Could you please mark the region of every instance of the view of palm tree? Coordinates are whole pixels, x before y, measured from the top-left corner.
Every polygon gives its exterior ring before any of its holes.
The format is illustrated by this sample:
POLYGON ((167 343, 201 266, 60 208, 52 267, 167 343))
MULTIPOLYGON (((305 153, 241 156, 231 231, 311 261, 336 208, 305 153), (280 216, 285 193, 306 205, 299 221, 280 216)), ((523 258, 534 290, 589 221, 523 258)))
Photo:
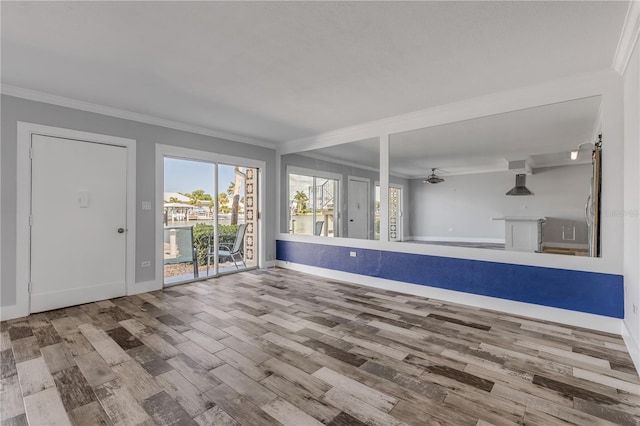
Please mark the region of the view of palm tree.
POLYGON ((303 213, 307 211, 307 203, 309 199, 305 192, 301 191, 296 191, 296 192, 293 198, 296 202, 296 212, 299 213, 303 213))

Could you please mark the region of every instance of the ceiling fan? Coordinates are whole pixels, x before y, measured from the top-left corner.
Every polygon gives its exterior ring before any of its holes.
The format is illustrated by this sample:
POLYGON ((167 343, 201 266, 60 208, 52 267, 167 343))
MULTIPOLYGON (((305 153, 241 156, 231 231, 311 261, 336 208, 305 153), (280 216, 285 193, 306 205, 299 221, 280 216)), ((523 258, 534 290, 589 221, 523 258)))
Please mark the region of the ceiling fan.
POLYGON ((423 180, 423 183, 434 184, 444 182, 444 178, 438 177, 435 173, 436 168, 432 168, 432 174, 423 180))

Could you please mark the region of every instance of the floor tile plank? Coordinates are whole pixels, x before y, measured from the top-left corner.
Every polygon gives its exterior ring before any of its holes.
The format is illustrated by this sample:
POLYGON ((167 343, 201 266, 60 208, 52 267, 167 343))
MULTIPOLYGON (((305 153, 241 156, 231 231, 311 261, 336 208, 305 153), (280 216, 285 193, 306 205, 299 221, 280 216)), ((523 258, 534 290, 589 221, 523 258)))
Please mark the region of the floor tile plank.
POLYGON ((334 407, 321 399, 322 395, 315 397, 311 394, 303 387, 299 383, 291 382, 282 377, 277 374, 273 374, 260 382, 265 387, 275 393, 280 397, 286 400, 321 422, 327 423, 333 419, 339 414, 340 410, 334 407))
POLYGON ((23 338, 16 340, 12 340, 13 356, 16 363, 27 361, 41 356, 40 347, 35 336, 31 336, 23 338))
POLYGON ((209 426, 213 425, 220 426, 239 426, 241 425, 219 407, 215 406, 198 416, 193 419, 199 426, 209 426))
POLYGON ((94 351, 79 356, 75 358, 75 361, 90 385, 90 386, 94 388, 116 379, 116 376, 98 352, 94 351))
POLYGON ((135 399, 128 389, 119 379, 105 383, 96 388, 95 393, 101 404, 114 426, 121 426, 138 425, 149 421, 151 419, 135 399))
POLYGON ((102 407, 99 402, 95 401, 88 404, 76 408, 68 413, 72 425, 77 426, 85 426, 89 425, 96 426, 110 426, 113 424, 102 407))
POLYGON ((281 398, 277 398, 272 401, 260 407, 268 414, 284 425, 322 426, 323 424, 288 402, 281 398))
POLYGON ((148 398, 162 391, 160 387, 149 373, 138 363, 134 359, 111 367, 113 373, 117 376, 121 383, 125 385, 137 401, 141 403, 148 398))
POLYGON ((141 365, 152 377, 164 373, 173 369, 168 363, 148 347, 143 345, 134 348, 127 351, 128 355, 141 365))
POLYGON ((70 411, 74 409, 91 403, 96 401, 95 394, 86 379, 77 366, 75 366, 56 372, 52 375, 66 411, 70 411))
POLYGON ((228 364, 225 364, 211 371, 211 373, 215 376, 222 382, 230 387, 239 394, 250 400, 259 406, 265 404, 274 400, 277 396, 272 392, 228 364))
POLYGON ((168 426, 196 426, 197 424, 185 410, 170 396, 166 392, 162 391, 149 398, 141 404, 146 411, 153 419, 157 425, 168 426))
POLYGON ((40 425, 65 426, 71 424, 57 389, 54 387, 29 395, 24 398, 25 408, 27 420, 30 425, 40 425))
POLYGON ((65 342, 60 343, 41 348, 41 353, 50 372, 53 373, 75 366, 76 364, 70 351, 65 342))
POLYGON ((207 397, 223 410, 230 416, 240 424, 249 426, 271 426, 278 423, 274 418, 270 416, 250 400, 244 397, 225 384, 222 384, 206 393, 207 397))
POLYGON ((38 357, 31 360, 16 364, 17 372, 22 390, 23 395, 25 396, 41 392, 42 390, 56 386, 52 376, 42 357, 38 357))
POLYGON ((325 367, 313 373, 313 376, 331 385, 368 404, 386 412, 390 411, 398 401, 397 399, 382 393, 357 381, 350 378, 325 367))
POLYGON ((369 425, 378 426, 405 426, 406 424, 383 411, 379 410, 373 406, 368 404, 346 392, 338 388, 331 388, 323 397, 323 399, 338 408, 361 421, 369 425))
POLYGON ((214 339, 198 331, 193 330, 183 333, 183 335, 206 350, 211 353, 215 353, 225 348, 225 346, 214 339))
POLYGON ((265 378, 268 374, 263 369, 258 367, 256 363, 230 348, 228 348, 216 353, 219 358, 227 364, 233 367, 247 376, 256 381, 259 381, 265 378))
POLYGON ((16 363, 14 357, 13 351, 9 346, 9 348, 0 352, 0 379, 4 379, 11 376, 17 374, 16 363))
POLYGON ((179 354, 179 355, 168 360, 167 363, 173 367, 178 372, 202 392, 203 392, 219 385, 221 382, 187 355, 179 354))
POLYGON ((25 412, 25 408, 19 381, 17 374, 16 374, 0 380, 0 420, 7 420, 23 414, 25 412))
POLYGON ((155 378, 161 387, 184 408, 191 417, 196 417, 212 407, 213 403, 202 394, 198 389, 179 373, 175 369, 157 376, 155 378))

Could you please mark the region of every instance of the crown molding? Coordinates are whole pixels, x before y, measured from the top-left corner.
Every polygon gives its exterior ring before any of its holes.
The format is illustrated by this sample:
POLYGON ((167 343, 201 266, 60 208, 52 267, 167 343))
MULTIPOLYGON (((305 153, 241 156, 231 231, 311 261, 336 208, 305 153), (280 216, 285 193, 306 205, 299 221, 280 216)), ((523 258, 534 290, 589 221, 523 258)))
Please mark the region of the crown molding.
POLYGON ((318 160, 346 166, 379 173, 379 169, 374 167, 369 166, 345 160, 337 159, 326 155, 320 154, 313 152, 303 151, 295 153, 296 154, 318 160))
POLYGON ((640 34, 640 0, 632 0, 629 5, 629 6, 617 48, 612 65, 613 69, 622 75, 625 71, 640 34))
POLYGON ((249 144, 271 149, 276 149, 275 143, 268 141, 209 128, 152 116, 74 99, 6 84, 0 85, 0 93, 6 95, 39 102, 51 104, 74 109, 143 123, 222 139, 249 144))

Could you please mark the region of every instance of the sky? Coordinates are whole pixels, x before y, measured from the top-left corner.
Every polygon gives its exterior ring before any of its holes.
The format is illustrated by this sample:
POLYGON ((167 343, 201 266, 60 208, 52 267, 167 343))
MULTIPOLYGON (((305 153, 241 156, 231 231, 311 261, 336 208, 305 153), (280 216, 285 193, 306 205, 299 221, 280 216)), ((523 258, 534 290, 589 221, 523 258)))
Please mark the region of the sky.
MULTIPOLYGON (((209 194, 214 195, 213 180, 213 172, 214 168, 213 164, 209 163, 194 161, 169 158, 164 158, 164 192, 171 192, 190 193, 198 189, 202 189, 209 194)), ((235 181, 233 166, 225 165, 219 165, 219 172, 220 179, 218 193, 226 191, 230 183, 235 181)))

